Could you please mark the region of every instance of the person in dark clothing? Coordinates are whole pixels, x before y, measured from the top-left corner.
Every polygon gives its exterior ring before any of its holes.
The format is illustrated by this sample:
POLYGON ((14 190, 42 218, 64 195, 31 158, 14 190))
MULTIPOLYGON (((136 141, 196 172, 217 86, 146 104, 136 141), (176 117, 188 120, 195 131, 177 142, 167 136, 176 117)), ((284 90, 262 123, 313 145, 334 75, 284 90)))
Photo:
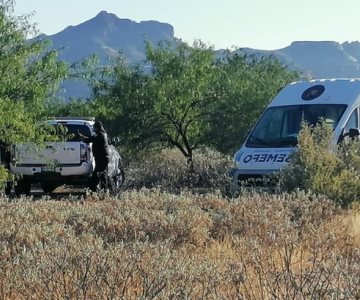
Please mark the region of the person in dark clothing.
POLYGON ((100 121, 96 121, 93 126, 95 133, 96 134, 90 137, 87 137, 78 132, 79 137, 86 143, 92 143, 92 151, 94 156, 95 162, 95 168, 90 178, 89 186, 92 191, 96 191, 99 182, 102 189, 106 188, 107 184, 107 175, 106 173, 109 161, 109 157, 110 153, 107 133, 106 132, 101 122, 100 121))

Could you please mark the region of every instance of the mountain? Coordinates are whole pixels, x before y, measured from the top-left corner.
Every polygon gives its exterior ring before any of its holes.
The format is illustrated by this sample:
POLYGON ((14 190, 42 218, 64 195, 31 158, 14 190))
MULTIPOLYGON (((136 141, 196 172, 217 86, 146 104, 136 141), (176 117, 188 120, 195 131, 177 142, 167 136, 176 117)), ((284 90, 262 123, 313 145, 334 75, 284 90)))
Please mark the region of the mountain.
MULTIPOLYGON (((52 35, 41 35, 40 38, 51 40, 54 49, 60 52, 60 59, 73 63, 77 62, 96 53, 102 65, 109 63, 108 57, 115 57, 121 51, 128 63, 138 62, 145 58, 145 40, 153 44, 166 40, 173 41, 178 40, 174 35, 174 28, 169 24, 156 21, 147 21, 137 22, 127 19, 120 19, 114 14, 102 11, 95 17, 76 26, 69 26, 59 33, 52 35)), ((360 78, 360 42, 345 42, 341 44, 334 41, 294 41, 290 46, 272 51, 266 50, 246 48, 239 48, 235 52, 253 54, 259 56, 274 56, 291 68, 300 71, 309 77, 318 78, 338 78, 342 77, 355 78, 360 78)), ((66 99, 89 96, 89 88, 83 83, 73 82, 64 82, 64 90, 63 95, 66 99)), ((224 50, 218 50, 220 54, 224 50)))
POLYGON ((236 51, 246 53, 267 56, 271 55, 277 58, 291 68, 304 73, 309 76, 316 78, 342 78, 346 77, 351 78, 360 78, 360 42, 346 42, 342 44, 332 41, 295 41, 289 46, 281 49, 269 51, 246 48, 242 48, 236 51))
POLYGON ((59 58, 72 62, 76 62, 94 53, 98 54, 101 64, 106 63, 108 57, 115 57, 121 50, 129 61, 137 61, 144 58, 145 48, 144 40, 148 40, 154 44, 162 40, 170 40, 174 39, 174 30, 172 26, 168 24, 155 21, 144 21, 139 23, 126 19, 120 19, 114 14, 101 11, 96 17, 76 26, 70 26, 55 35, 48 36, 51 40, 54 48, 59 49, 62 54, 59 58))
MULTIPOLYGON (((95 53, 99 60, 100 65, 109 64, 109 58, 117 56, 121 51, 128 63, 138 62, 145 58, 145 40, 153 44, 167 40, 174 41, 174 30, 172 26, 168 24, 155 21, 143 21, 138 23, 127 19, 120 19, 114 14, 102 11, 95 17, 76 26, 69 26, 59 33, 52 35, 42 35, 37 38, 51 40, 53 48, 59 51, 59 59, 72 63, 78 62, 85 58, 90 56, 95 53)), ((63 88, 65 89, 62 96, 66 98, 77 97, 83 97, 89 95, 89 90, 84 83, 70 81, 72 82, 65 82, 63 88)))
POLYGON ((294 42, 289 46, 283 49, 278 50, 276 54, 287 56, 293 64, 293 65, 301 70, 305 70, 312 74, 315 78, 321 78, 360 77, 360 47, 358 42, 351 43, 347 42, 342 44, 331 41, 313 42, 315 41, 304 41, 302 42, 294 42))

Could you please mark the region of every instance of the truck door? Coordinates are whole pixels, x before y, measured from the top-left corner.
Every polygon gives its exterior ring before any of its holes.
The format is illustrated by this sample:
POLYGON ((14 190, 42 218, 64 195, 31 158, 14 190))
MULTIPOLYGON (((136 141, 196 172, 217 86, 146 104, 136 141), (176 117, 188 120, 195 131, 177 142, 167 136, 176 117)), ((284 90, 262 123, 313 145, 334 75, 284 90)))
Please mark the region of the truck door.
POLYGON ((339 139, 340 143, 344 138, 344 137, 349 136, 350 131, 353 130, 358 130, 359 133, 360 131, 360 120, 359 115, 360 111, 359 108, 355 108, 353 112, 351 114, 342 132, 343 132, 339 139))

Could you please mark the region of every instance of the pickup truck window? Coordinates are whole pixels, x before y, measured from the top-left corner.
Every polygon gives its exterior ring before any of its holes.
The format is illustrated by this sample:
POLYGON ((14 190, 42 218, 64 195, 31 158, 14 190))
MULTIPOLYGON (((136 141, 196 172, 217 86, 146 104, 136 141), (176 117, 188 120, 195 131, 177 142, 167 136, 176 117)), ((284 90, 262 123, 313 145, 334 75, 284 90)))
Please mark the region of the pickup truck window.
POLYGON ((83 135, 89 137, 92 135, 89 127, 85 125, 79 124, 80 125, 75 124, 59 123, 52 126, 63 126, 58 130, 59 134, 63 136, 65 133, 66 138, 64 139, 67 141, 80 141, 79 137, 77 133, 79 132, 83 135))

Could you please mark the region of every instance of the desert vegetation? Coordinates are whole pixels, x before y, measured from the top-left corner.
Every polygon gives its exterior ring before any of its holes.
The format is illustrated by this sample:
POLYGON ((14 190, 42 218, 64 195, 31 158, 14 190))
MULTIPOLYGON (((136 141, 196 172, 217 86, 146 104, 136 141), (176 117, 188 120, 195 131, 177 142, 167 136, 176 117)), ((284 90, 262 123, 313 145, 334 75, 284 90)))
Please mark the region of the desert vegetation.
MULTIPOLYGON (((360 273, 360 212, 358 202, 354 200, 344 206, 328 195, 303 187, 291 192, 293 173, 287 173, 295 167, 296 158, 282 176, 288 176, 289 192, 276 194, 246 192, 235 198, 228 195, 229 179, 226 174, 230 163, 227 157, 209 149, 203 149, 194 155, 195 169, 190 178, 185 158, 175 149, 162 151, 127 165, 127 184, 124 191, 115 197, 100 193, 90 194, 80 197, 70 196, 55 202, 50 198, 35 199, 31 198, 1 199, 0 234, 1 260, 0 291, 2 299, 358 299, 360 295, 359 283, 360 273)), ((306 126, 301 134, 300 141, 312 138, 327 128, 320 128, 310 132, 306 126)), ((296 167, 304 173, 309 166, 301 160, 296 167)), ((316 169, 310 176, 319 176, 324 169, 311 165, 316 169)), ((320 150, 314 144, 305 151, 320 150)), ((324 154, 336 155, 329 148, 324 154)), ((297 154, 301 159, 301 144, 297 154)))
MULTIPOLYGON (((45 42, 35 39, 32 44, 26 39, 34 28, 26 17, 12 17, 13 0, 0 1, 0 71, 0 142, 7 147, 18 142, 43 142, 51 137, 38 124, 52 115, 94 116, 103 120, 112 136, 120 138, 120 151, 125 154, 126 181, 123 192, 113 197, 105 193, 92 193, 55 200, 48 196, 41 198, 10 198, 0 195, 0 299, 360 299, 360 208, 360 164, 359 142, 346 140, 338 147, 333 146, 331 130, 323 124, 315 128, 304 126, 290 164, 279 176, 281 192, 272 194, 247 191, 235 197, 231 194, 229 173, 232 155, 265 106, 282 86, 300 76, 272 58, 247 57, 225 51, 222 57, 216 57, 213 49, 199 42, 192 45, 147 45, 146 65, 153 68, 144 72, 143 65, 127 66, 121 58, 108 68, 89 71, 90 61, 79 62, 78 67, 57 61, 57 51, 50 50, 45 42), (66 103, 59 101, 55 95, 62 80, 86 74, 94 93, 91 99, 79 99, 66 103)), ((0 183, 4 182, 10 173, 0 164, 0 183)))
POLYGON ((288 191, 296 189, 311 191, 317 194, 326 195, 339 206, 348 207, 351 203, 359 201, 360 197, 360 143, 359 139, 352 140, 348 138, 337 144, 334 140, 333 129, 324 122, 321 122, 315 127, 304 124, 298 138, 298 149, 293 153, 290 165, 281 172, 281 191, 288 191))
POLYGON ((346 211, 338 208, 327 198, 303 192, 277 195, 265 195, 249 194, 230 200, 216 193, 197 195, 186 192, 176 195, 155 189, 123 192, 118 198, 110 198, 105 195, 93 194, 79 200, 70 197, 61 201, 46 200, 34 201, 25 198, 12 202, 2 199, 0 212, 1 258, 0 292, 2 299, 326 299, 359 299, 360 258, 359 253, 359 211, 356 206, 346 211))
POLYGON ((127 163, 125 189, 132 189, 139 190, 143 188, 156 188, 169 193, 178 194, 185 190, 201 193, 217 192, 225 196, 231 196, 229 171, 232 165, 232 161, 231 157, 209 148, 202 148, 194 151, 194 167, 191 173, 189 170, 186 159, 177 149, 166 149, 150 153, 146 156, 142 158, 138 158, 127 163))

